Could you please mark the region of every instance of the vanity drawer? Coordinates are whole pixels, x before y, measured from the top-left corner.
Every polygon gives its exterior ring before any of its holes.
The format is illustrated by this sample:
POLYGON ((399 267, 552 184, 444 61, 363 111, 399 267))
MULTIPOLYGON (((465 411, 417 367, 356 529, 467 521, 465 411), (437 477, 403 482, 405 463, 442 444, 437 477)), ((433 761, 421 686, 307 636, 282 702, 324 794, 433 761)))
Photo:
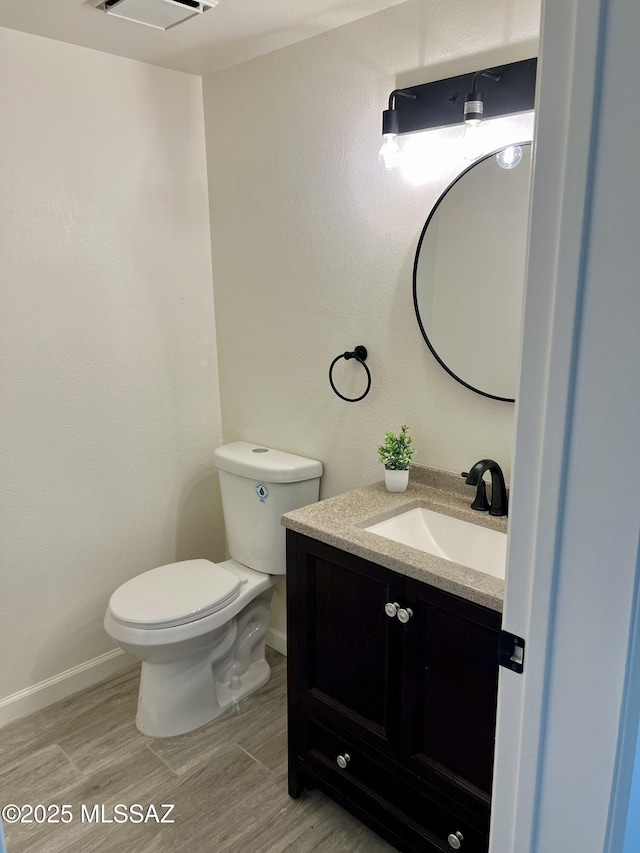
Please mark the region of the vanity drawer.
POLYGON ((453 849, 459 849, 465 853, 488 853, 488 831, 470 816, 461 816, 454 807, 448 808, 420 792, 400 774, 390 771, 388 758, 358 744, 357 740, 307 715, 302 718, 302 742, 305 746, 304 754, 299 757, 303 765, 356 805, 356 815, 365 820, 369 814, 372 827, 380 820, 399 837, 408 841, 401 849, 425 853, 449 853, 453 849))

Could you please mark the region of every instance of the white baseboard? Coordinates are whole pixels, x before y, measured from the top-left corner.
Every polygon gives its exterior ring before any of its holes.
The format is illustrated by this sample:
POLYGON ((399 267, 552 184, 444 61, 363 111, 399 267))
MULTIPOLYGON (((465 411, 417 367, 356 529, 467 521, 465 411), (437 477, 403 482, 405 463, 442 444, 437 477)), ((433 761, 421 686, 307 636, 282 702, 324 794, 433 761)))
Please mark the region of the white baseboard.
MULTIPOLYGON (((135 659, 120 649, 115 649, 0 700, 0 729, 10 723, 104 680, 135 663, 135 659)), ((266 639, 266 644, 276 651, 286 656, 286 635, 280 631, 269 629, 266 639)))
POLYGON ((286 634, 280 631, 270 628, 267 633, 265 641, 266 645, 285 656, 287 655, 287 647, 286 634))
POLYGON ((106 679, 117 672, 130 666, 136 661, 121 649, 115 649, 0 700, 0 728, 15 720, 19 719, 106 679))

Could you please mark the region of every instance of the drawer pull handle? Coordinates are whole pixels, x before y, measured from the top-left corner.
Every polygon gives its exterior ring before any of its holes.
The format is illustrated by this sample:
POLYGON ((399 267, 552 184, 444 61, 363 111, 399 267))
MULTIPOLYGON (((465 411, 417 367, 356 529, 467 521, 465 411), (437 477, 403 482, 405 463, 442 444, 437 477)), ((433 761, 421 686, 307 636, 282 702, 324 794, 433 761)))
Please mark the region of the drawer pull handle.
POLYGON ((385 614, 390 618, 394 618, 397 614, 399 609, 399 605, 400 604, 396 603, 389 602, 385 604, 385 614))
POLYGON ((448 842, 451 847, 456 850, 460 850, 464 837, 461 832, 457 831, 457 832, 449 834, 448 838, 448 842))
POLYGON ((397 617, 400 622, 404 624, 408 623, 410 619, 413 615, 413 611, 409 608, 402 608, 398 610, 397 617))
POLYGON ((350 754, 346 753, 342 755, 338 755, 337 762, 338 766, 342 769, 346 769, 351 759, 350 754))

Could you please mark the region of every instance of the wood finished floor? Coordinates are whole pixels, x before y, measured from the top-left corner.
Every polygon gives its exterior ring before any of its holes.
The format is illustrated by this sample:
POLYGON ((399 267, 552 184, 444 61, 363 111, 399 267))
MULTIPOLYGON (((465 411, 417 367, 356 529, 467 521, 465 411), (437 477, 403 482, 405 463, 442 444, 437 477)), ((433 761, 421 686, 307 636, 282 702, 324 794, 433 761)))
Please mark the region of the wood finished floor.
POLYGON ((139 673, 138 666, 0 730, 0 804, 71 804, 74 820, 68 824, 5 826, 7 853, 93 853, 159 853, 181 851, 203 853, 388 853, 394 849, 321 793, 312 790, 296 801, 288 797, 286 774, 286 658, 267 650, 273 676, 268 684, 242 704, 238 713, 230 713, 198 731, 175 738, 153 739, 141 735, 134 725, 139 673), (108 817, 114 804, 175 804, 173 825, 81 823, 81 807, 104 803, 108 817))

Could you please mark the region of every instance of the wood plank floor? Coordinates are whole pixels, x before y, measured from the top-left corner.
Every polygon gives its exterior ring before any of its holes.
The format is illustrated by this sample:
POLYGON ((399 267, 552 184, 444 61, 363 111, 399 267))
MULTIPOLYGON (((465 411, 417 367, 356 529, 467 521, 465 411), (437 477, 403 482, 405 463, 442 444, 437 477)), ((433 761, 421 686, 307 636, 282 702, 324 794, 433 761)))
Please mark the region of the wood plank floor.
POLYGON ((140 734, 134 725, 139 673, 138 666, 0 730, 0 804, 69 804, 74 818, 71 823, 14 825, 5 826, 8 853, 93 853, 163 853, 170 850, 197 853, 388 853, 394 849, 322 794, 312 790, 296 801, 288 797, 286 775, 286 661, 280 654, 267 650, 273 678, 234 712, 193 733, 169 739, 151 739, 140 734), (174 804, 173 824, 141 823, 82 823, 81 805, 105 804, 105 816, 111 817, 114 803, 150 805, 174 804))

